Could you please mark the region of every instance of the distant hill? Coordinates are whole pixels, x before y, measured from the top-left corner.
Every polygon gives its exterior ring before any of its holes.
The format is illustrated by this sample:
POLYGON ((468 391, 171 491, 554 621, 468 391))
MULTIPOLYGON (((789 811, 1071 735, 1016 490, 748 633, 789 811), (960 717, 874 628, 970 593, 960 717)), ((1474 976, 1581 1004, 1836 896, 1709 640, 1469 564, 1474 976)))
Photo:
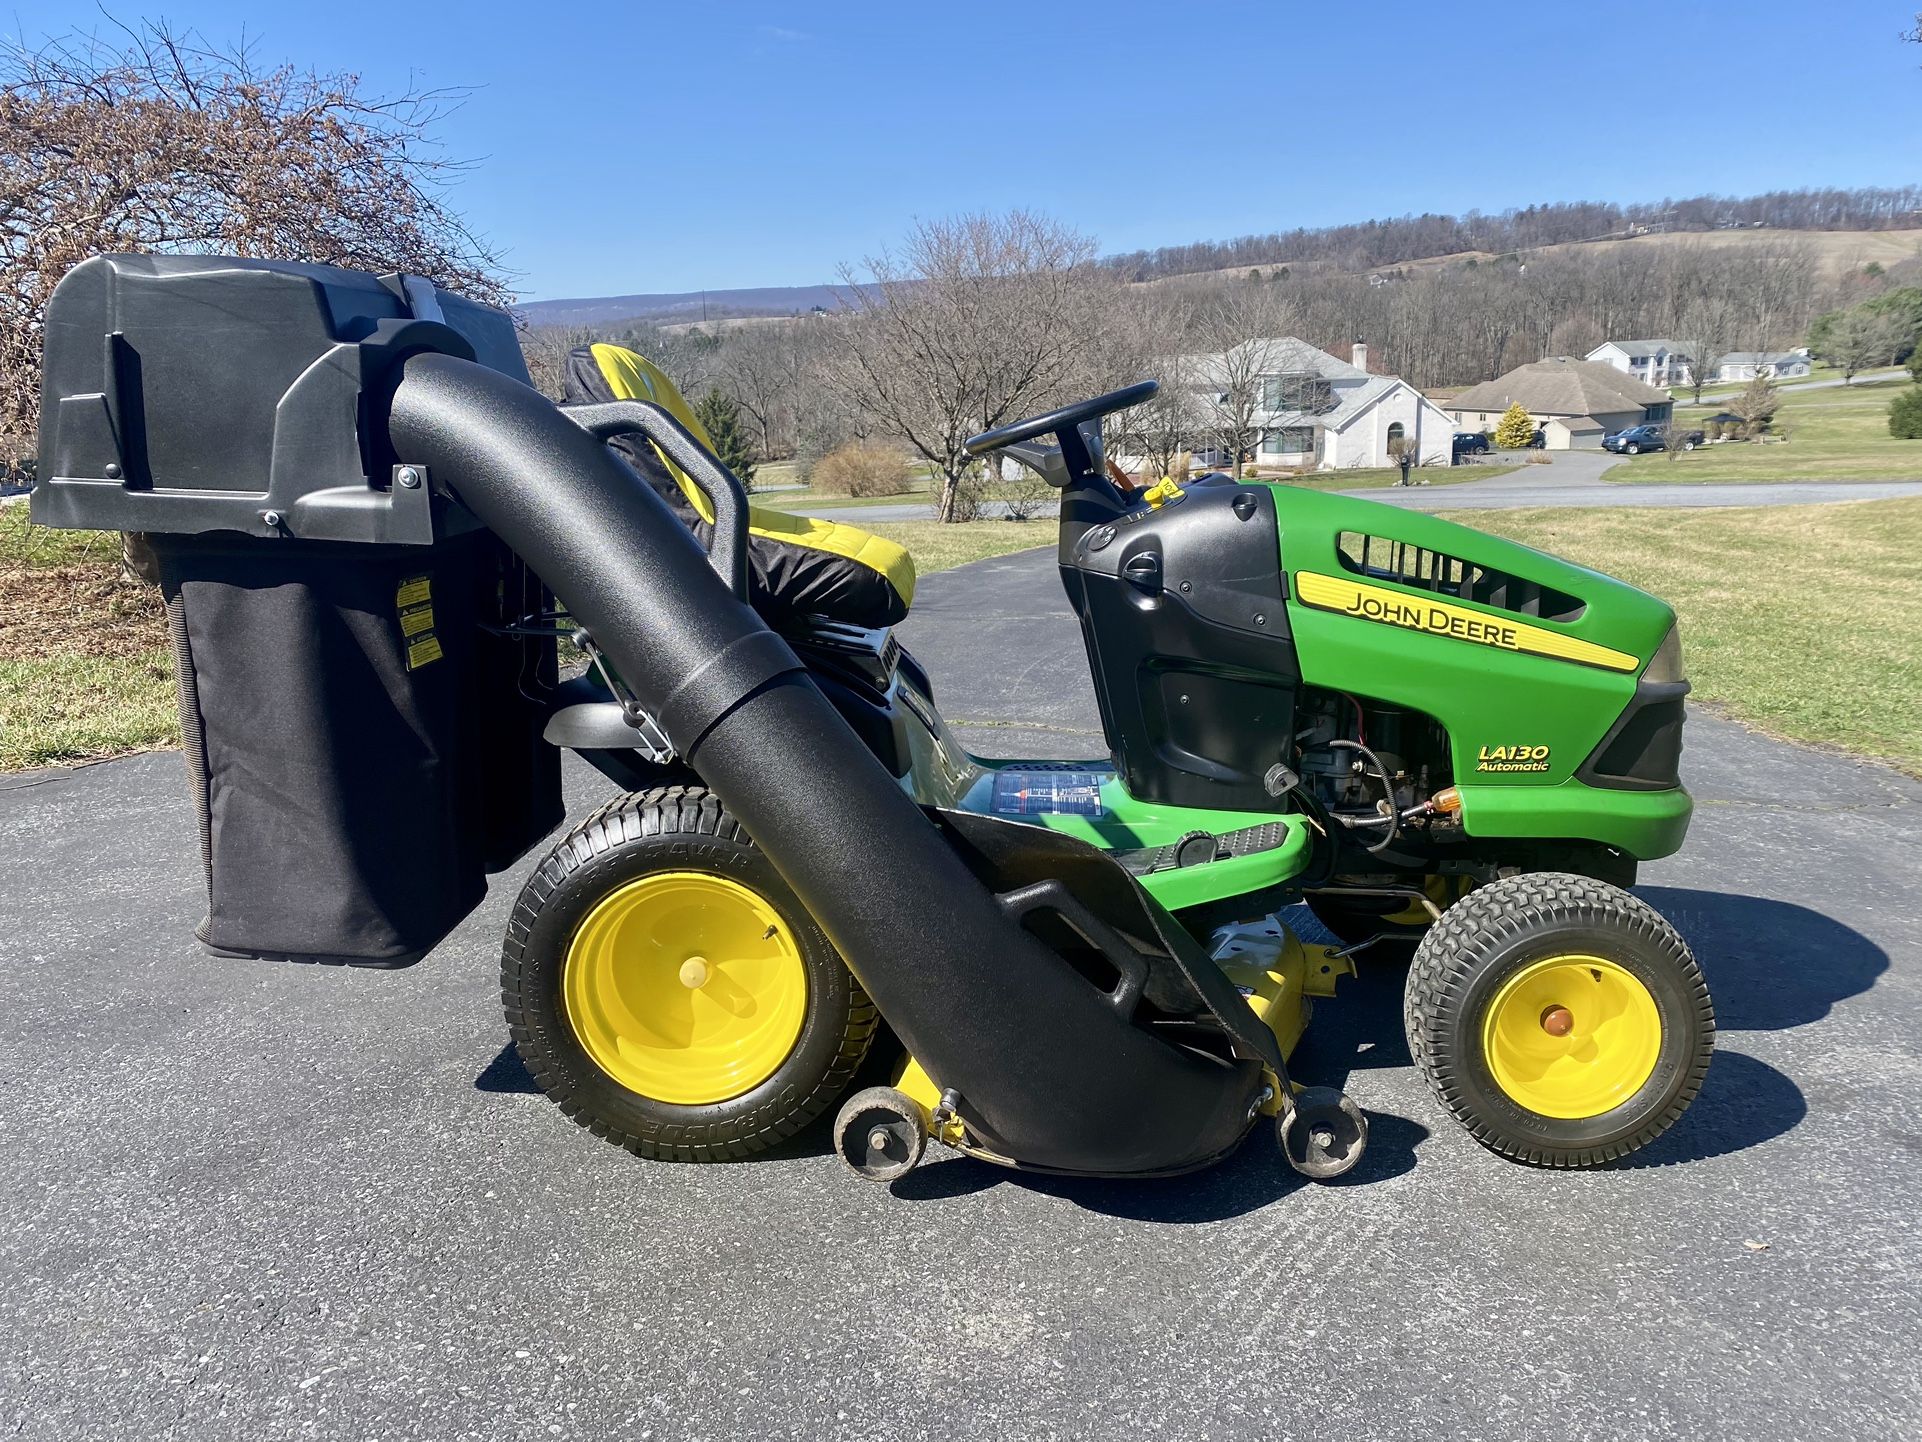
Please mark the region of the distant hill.
POLYGON ((661 293, 533 301, 515 307, 532 325, 577 326, 602 326, 625 320, 643 320, 658 324, 749 316, 780 316, 807 312, 817 307, 833 311, 841 306, 836 287, 825 285, 743 288, 684 293, 661 293))
MULTIPOLYGON (((1706 196, 1632 205, 1588 201, 1534 206, 1493 215, 1421 215, 1191 244, 1105 257, 1100 263, 1137 282, 1277 266, 1353 273, 1439 267, 1524 254, 1670 244, 1749 246, 1791 239, 1808 244, 1828 277, 1874 260, 1886 266, 1915 258, 1922 235, 1922 186, 1849 190, 1794 190, 1742 198, 1706 196)), ((532 301, 518 308, 533 325, 601 327, 628 320, 680 325, 737 318, 770 317, 841 308, 836 286, 812 285, 532 301)))

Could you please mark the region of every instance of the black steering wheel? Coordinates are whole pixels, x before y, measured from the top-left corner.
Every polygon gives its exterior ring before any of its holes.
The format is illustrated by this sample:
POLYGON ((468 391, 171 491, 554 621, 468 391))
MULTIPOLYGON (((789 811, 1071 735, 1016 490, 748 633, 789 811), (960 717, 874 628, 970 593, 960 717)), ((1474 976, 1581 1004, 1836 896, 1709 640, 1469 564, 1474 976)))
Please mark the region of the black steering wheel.
POLYGON ((1145 402, 1158 393, 1159 385, 1155 380, 1144 380, 1123 388, 1037 416, 973 436, 964 442, 964 450, 971 456, 980 456, 1052 432, 1061 433, 1065 449, 1067 435, 1076 434, 1083 423, 1145 402))

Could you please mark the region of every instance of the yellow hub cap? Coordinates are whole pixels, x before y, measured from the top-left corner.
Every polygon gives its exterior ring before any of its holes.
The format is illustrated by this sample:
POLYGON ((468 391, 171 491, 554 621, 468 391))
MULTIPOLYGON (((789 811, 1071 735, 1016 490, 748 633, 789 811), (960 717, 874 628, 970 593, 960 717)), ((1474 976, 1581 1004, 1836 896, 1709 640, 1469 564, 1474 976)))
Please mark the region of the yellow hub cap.
POLYGON ((1644 983, 1615 963, 1588 955, 1563 955, 1532 963, 1511 977, 1496 994, 1483 1020, 1482 1042, 1489 1071, 1502 1091, 1517 1104, 1548 1118, 1577 1119, 1601 1115, 1631 1098, 1652 1075, 1661 1049, 1662 1026, 1655 1000, 1644 983))
POLYGON ((665 872, 630 881, 600 901, 581 924, 568 949, 563 971, 563 998, 569 1023, 592 1060, 621 1086, 656 1101, 688 1105, 714 1103, 744 1094, 771 1077, 791 1053, 802 1030, 808 1002, 807 976, 799 945, 778 913, 758 893, 731 879, 698 872, 665 872))

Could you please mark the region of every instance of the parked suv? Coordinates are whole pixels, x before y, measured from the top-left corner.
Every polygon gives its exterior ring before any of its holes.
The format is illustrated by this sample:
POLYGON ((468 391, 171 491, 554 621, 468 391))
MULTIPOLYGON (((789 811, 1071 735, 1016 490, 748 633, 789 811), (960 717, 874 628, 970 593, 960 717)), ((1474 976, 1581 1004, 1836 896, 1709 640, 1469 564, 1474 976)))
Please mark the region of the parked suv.
POLYGON ((1658 451, 1666 449, 1672 444, 1683 450, 1693 450, 1705 440, 1705 434, 1702 430, 1676 431, 1661 425, 1644 424, 1605 435, 1601 441, 1605 450, 1632 456, 1644 451, 1658 451))
POLYGON ((1457 459, 1467 455, 1488 454, 1492 448, 1489 439, 1484 433, 1455 432, 1452 439, 1452 455, 1457 459))

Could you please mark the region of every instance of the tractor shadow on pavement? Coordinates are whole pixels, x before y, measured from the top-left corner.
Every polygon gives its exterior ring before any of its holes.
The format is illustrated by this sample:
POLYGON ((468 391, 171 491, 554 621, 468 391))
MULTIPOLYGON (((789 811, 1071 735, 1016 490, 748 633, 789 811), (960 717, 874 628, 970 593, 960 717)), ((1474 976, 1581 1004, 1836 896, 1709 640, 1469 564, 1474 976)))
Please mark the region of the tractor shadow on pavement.
POLYGON ((1836 1003, 1868 991, 1889 967, 1889 956, 1873 941, 1829 915, 1795 904, 1746 895, 1669 887, 1637 887, 1637 893, 1669 920, 1690 944, 1709 983, 1720 1031, 1773 1031, 1797 1027, 1824 1019, 1836 1003))
POLYGON ((1259 1211, 1304 1187, 1321 1185, 1333 1188, 1364 1186, 1408 1173, 1415 1165, 1415 1148, 1430 1135, 1426 1127, 1397 1115, 1369 1112, 1369 1146, 1353 1171, 1331 1182, 1315 1183, 1295 1172, 1283 1158, 1270 1121, 1261 1118, 1235 1154, 1220 1164, 1178 1177, 1105 1179, 1049 1176, 1015 1171, 951 1153, 925 1162, 889 1186, 896 1197, 911 1201, 934 1201, 966 1197, 1005 1184, 1060 1198, 1091 1212, 1134 1221, 1179 1225, 1219 1222, 1259 1211))

